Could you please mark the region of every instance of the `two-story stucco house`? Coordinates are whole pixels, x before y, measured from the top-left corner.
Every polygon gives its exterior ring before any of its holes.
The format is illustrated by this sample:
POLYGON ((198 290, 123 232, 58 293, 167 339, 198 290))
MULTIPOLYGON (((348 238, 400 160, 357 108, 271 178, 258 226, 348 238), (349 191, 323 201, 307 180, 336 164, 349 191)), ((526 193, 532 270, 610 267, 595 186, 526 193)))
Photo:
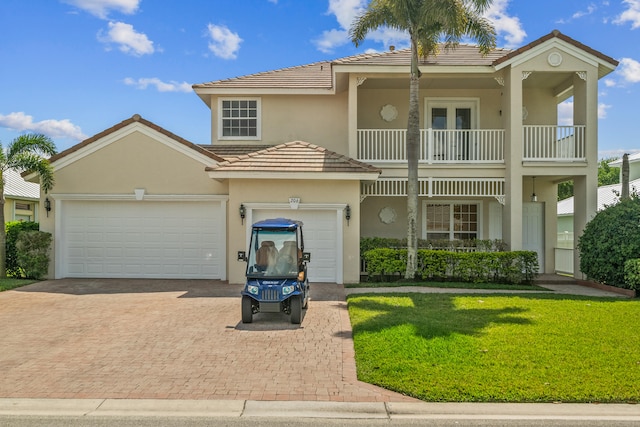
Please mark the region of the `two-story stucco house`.
MULTIPOLYGON (((129 277, 216 278, 235 283, 243 282, 244 264, 236 261, 237 251, 246 249, 249 224, 270 217, 291 217, 305 223, 305 249, 313 254, 308 273, 314 282, 355 282, 360 279, 359 240, 365 236, 404 237, 406 233, 406 179, 405 137, 408 106, 409 50, 392 50, 383 53, 365 54, 194 85, 195 92, 211 111, 211 144, 196 145, 136 115, 51 158, 57 182, 49 196, 55 203, 48 217, 42 216, 41 228, 55 235, 51 277, 129 277)), ((556 237, 556 183, 573 178, 575 190, 574 230, 581 230, 596 211, 598 80, 615 69, 617 61, 556 31, 516 50, 497 49, 483 57, 475 46, 463 45, 421 62, 420 237, 430 239, 503 238, 512 250, 537 250, 542 272, 553 272, 556 237), (557 104, 573 96, 573 126, 558 126, 557 104)))

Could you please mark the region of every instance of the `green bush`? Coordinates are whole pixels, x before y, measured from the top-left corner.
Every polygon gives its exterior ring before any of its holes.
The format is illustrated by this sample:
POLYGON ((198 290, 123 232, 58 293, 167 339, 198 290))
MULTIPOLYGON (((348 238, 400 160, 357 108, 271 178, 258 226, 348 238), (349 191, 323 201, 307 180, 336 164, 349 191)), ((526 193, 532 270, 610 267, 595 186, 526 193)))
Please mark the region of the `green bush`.
POLYGON ((630 259, 625 262, 624 270, 625 280, 626 285, 630 289, 636 290, 640 289, 640 259, 630 259))
POLYGON ((624 288, 628 287, 625 281, 625 264, 628 260, 637 258, 640 253, 640 198, 633 196, 603 210, 597 213, 595 217, 587 224, 583 233, 578 242, 578 249, 580 253, 580 269, 590 279, 609 285, 624 288))
POLYGON ((18 263, 16 247, 16 242, 19 232, 30 230, 35 231, 39 230, 39 224, 35 222, 23 221, 13 221, 5 223, 6 237, 6 268, 7 276, 19 278, 24 277, 23 271, 19 268, 18 263))
MULTIPOLYGON (((498 252, 505 251, 507 247, 506 243, 500 239, 490 240, 492 239, 482 240, 478 239, 466 240, 450 240, 446 239, 434 240, 430 240, 418 239, 418 248, 425 249, 459 250, 462 248, 474 248, 478 251, 493 252, 498 252)), ((373 249, 382 248, 398 249, 407 247, 407 239, 372 237, 361 238, 360 245, 361 254, 373 249)))
POLYGON ((38 231, 22 231, 18 236, 16 243, 17 257, 19 267, 23 270, 25 278, 36 279, 42 279, 47 275, 49 263, 49 248, 51 244, 52 238, 50 233, 38 231))
MULTIPOLYGON (((537 254, 532 251, 494 252, 460 252, 439 250, 419 249, 417 256, 417 266, 416 277, 425 280, 453 280, 467 282, 489 282, 518 284, 529 283, 535 278, 538 270, 538 263, 537 254)), ((367 267, 368 278, 376 280, 392 278, 403 274, 406 269, 407 249, 398 249, 381 248, 369 250, 363 254, 367 267)))

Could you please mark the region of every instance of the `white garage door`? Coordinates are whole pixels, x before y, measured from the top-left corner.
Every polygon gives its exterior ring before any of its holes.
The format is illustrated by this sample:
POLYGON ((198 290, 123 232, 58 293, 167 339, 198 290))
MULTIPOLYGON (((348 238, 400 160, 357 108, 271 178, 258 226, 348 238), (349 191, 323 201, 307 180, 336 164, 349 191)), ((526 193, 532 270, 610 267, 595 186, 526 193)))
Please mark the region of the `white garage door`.
POLYGON ((311 252, 311 261, 308 265, 308 274, 310 282, 328 282, 333 283, 338 281, 338 270, 342 264, 337 260, 338 253, 342 253, 338 245, 337 215, 335 210, 280 210, 261 209, 253 211, 253 221, 255 222, 266 219, 275 218, 287 218, 303 221, 305 252, 311 252))
POLYGON ((220 278, 224 244, 221 231, 224 223, 220 202, 112 201, 65 201, 63 205, 61 229, 62 241, 60 266, 63 272, 61 277, 140 278, 220 278))

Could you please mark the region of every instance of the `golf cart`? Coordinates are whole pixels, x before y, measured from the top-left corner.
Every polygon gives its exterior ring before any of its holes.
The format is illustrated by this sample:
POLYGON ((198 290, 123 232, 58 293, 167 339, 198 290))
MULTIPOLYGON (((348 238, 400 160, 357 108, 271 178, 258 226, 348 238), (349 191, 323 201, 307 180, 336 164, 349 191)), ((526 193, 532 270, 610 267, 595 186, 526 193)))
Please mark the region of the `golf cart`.
POLYGON ((247 262, 246 275, 246 283, 242 293, 242 323, 251 323, 253 319, 253 314, 260 312, 278 313, 283 312, 290 315, 291 324, 300 324, 302 319, 302 309, 307 308, 309 296, 309 286, 306 263, 310 261, 310 254, 305 252, 302 228, 304 224, 300 221, 281 218, 258 221, 253 225, 248 255, 243 251, 238 251, 238 260, 247 262))

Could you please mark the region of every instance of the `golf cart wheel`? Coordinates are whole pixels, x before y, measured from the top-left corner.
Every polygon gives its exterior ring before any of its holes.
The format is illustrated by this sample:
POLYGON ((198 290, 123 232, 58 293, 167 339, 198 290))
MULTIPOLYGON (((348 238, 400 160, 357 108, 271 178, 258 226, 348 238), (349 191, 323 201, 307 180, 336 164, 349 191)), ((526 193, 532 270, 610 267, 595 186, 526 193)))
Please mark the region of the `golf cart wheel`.
POLYGON ((242 322, 245 323, 252 323, 252 318, 253 314, 252 309, 252 300, 251 298, 247 296, 243 296, 242 299, 242 322))
POLYGON ((301 298, 298 294, 297 296, 293 296, 290 300, 291 318, 291 324, 300 324, 302 315, 302 303, 301 298))

